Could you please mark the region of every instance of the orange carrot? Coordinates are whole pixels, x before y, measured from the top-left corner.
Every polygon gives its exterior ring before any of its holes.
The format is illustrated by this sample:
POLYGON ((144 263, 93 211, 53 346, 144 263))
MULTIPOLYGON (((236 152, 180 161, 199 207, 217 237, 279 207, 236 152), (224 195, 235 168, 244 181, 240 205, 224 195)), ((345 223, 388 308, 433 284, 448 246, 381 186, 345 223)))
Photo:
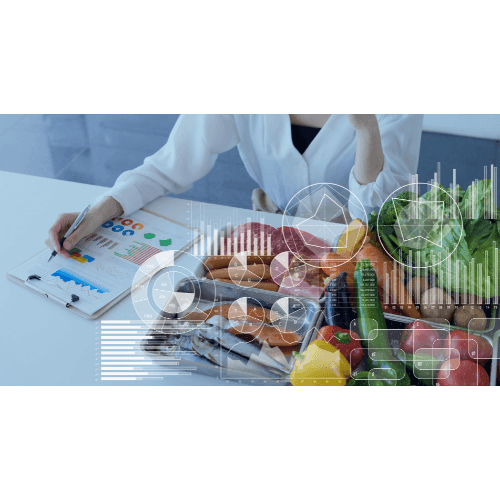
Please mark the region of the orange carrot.
POLYGON ((378 285, 384 290, 389 293, 392 303, 397 304, 401 311, 407 316, 417 319, 421 318, 420 312, 411 300, 406 291, 402 277, 397 274, 397 270, 392 261, 380 250, 371 244, 367 244, 356 254, 356 260, 368 259, 376 272, 378 285))

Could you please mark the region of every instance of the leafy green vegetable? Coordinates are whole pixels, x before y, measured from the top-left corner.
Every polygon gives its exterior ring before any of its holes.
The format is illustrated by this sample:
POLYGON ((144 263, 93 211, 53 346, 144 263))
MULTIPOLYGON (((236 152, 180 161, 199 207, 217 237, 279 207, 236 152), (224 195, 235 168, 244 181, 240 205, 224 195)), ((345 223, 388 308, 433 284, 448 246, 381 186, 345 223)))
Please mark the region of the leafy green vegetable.
MULTIPOLYGON (((498 266, 498 253, 496 249, 500 248, 500 210, 492 201, 492 181, 488 179, 472 184, 465 192, 459 185, 454 189, 447 189, 441 186, 435 186, 420 198, 425 202, 442 202, 442 220, 430 215, 420 227, 414 215, 412 220, 410 201, 415 201, 415 193, 407 192, 397 196, 397 200, 382 209, 378 218, 378 233, 387 249, 395 256, 401 251, 408 263, 411 251, 413 265, 417 264, 417 254, 420 260, 420 266, 430 265, 437 278, 437 285, 449 291, 470 293, 483 297, 494 297, 496 290, 495 285, 500 279, 495 273, 495 258, 498 266), (405 231, 422 236, 423 243, 417 248, 407 242, 401 243, 405 231), (490 277, 489 284, 485 277, 490 277)), ((369 220, 370 229, 377 227, 377 215, 372 213, 369 220)))

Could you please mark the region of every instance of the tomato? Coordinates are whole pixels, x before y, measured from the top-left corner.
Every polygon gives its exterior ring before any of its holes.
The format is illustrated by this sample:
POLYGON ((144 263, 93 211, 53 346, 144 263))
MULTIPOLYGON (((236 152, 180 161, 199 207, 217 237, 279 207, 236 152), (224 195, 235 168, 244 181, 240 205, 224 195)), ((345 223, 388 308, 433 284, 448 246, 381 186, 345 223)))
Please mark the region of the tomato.
POLYGON ((444 353, 446 359, 453 358, 460 358, 461 360, 465 360, 469 358, 468 351, 468 335, 466 331, 460 330, 455 330, 450 332, 444 342, 444 353))
POLYGON ((469 360, 461 360, 458 358, 452 358, 445 361, 441 367, 437 376, 436 386, 489 386, 489 378, 485 369, 480 365, 469 360))
POLYGON ((443 343, 438 330, 427 323, 423 321, 417 320, 405 327, 402 334, 400 348, 405 352, 413 355, 416 351, 430 355, 434 357, 439 357, 442 353, 443 343))
POLYGON ((359 336, 352 331, 335 326, 324 326, 319 331, 317 339, 320 340, 320 339, 324 340, 338 349, 351 365, 351 370, 354 370, 360 363, 363 357, 363 348, 359 336))
POLYGON ((461 360, 467 360, 474 361, 482 365, 484 365, 492 356, 492 346, 485 338, 470 334, 462 330, 453 330, 445 340, 444 346, 445 350, 444 353, 446 359, 451 358, 456 358, 460 357, 461 360))
POLYGON ((488 340, 482 337, 470 334, 469 336, 468 351, 469 359, 484 366, 488 361, 492 358, 493 352, 492 346, 488 340))

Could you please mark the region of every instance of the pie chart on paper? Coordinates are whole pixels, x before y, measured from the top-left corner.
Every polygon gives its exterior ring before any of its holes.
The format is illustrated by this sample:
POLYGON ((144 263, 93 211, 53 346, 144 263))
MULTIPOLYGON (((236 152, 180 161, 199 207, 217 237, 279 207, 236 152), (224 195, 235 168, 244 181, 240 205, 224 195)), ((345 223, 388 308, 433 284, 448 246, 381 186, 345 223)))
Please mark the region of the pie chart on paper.
POLYGON ((293 270, 289 271, 294 256, 293 252, 285 251, 276 256, 271 263, 270 268, 272 278, 274 282, 280 286, 287 288, 292 288, 299 285, 304 279, 306 275, 306 267, 303 263, 299 262, 297 266, 293 270))

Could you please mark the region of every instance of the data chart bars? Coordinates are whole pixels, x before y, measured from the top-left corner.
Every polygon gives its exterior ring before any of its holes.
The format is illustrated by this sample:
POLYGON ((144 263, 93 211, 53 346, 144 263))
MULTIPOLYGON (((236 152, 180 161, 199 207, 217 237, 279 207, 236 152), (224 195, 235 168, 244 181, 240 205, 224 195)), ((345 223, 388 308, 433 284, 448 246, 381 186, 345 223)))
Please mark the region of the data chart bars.
POLYGON ((151 326, 140 320, 102 320, 96 324, 96 358, 95 381, 142 381, 163 379, 172 376, 189 376, 194 368, 179 366, 179 359, 174 356, 166 356, 164 361, 153 361, 141 348, 141 342, 146 336, 151 326))
POLYGON ((135 241, 134 240, 135 245, 131 244, 128 249, 126 249, 124 254, 122 254, 115 252, 116 256, 124 259, 140 266, 146 262, 152 256, 162 252, 163 251, 154 247, 135 241))
POLYGON ((271 236, 265 237, 262 231, 259 237, 251 237, 251 231, 248 229, 246 233, 240 233, 238 237, 230 238, 232 229, 242 224, 254 222, 265 224, 265 219, 261 216, 251 218, 249 217, 242 218, 236 208, 229 216, 227 212, 217 211, 211 211, 207 213, 203 213, 204 208, 192 208, 191 223, 195 228, 200 230, 201 236, 198 242, 193 245, 193 255, 199 256, 220 255, 224 255, 234 253, 236 248, 238 251, 253 252, 265 255, 271 255, 271 236))
POLYGON ((109 250, 110 250, 116 247, 119 243, 115 241, 109 239, 95 233, 93 233, 86 238, 85 237, 84 242, 92 242, 98 246, 100 248, 105 248, 109 250))

